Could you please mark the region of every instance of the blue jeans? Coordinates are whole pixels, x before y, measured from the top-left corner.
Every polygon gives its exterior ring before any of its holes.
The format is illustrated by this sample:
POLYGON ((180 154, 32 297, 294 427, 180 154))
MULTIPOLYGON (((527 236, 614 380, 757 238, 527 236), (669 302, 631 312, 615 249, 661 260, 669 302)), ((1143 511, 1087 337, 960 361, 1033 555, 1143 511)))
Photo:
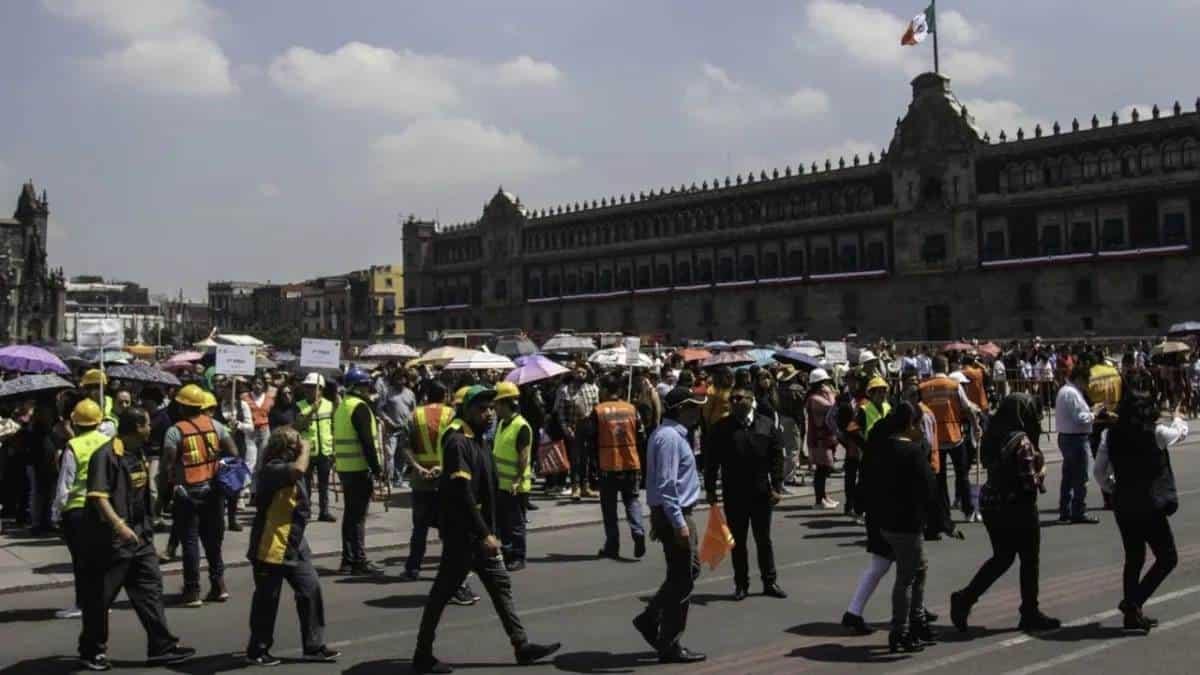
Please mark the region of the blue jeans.
POLYGON ((1062 480, 1060 488, 1060 517, 1075 519, 1082 518, 1086 512, 1086 504, 1087 484, 1091 457, 1088 436, 1084 434, 1058 434, 1058 444, 1063 457, 1062 470, 1062 480))
POLYGON ((645 536, 639 497, 638 471, 626 471, 624 472, 602 472, 600 480, 600 501, 605 533, 605 550, 614 553, 620 552, 620 538, 617 517, 617 498, 619 493, 624 505, 632 536, 638 538, 645 536))

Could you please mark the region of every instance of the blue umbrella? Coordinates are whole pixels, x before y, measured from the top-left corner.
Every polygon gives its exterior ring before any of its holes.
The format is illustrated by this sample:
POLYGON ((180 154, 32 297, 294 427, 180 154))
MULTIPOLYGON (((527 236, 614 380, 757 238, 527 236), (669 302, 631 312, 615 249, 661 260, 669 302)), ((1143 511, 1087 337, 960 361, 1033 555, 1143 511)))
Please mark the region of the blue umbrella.
POLYGON ((799 368, 805 369, 810 371, 822 366, 820 360, 806 353, 793 350, 784 350, 774 354, 773 357, 776 361, 793 365, 799 368))
POLYGON ((771 364, 775 355, 775 350, 765 349, 752 349, 745 352, 755 359, 755 364, 761 367, 764 367, 771 364))

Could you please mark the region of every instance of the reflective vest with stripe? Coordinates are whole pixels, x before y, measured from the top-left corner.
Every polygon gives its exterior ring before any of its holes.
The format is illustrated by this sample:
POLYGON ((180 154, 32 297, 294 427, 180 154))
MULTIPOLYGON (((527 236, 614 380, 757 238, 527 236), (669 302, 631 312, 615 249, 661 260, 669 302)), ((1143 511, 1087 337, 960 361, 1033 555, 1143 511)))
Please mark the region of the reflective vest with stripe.
POLYGON ((518 492, 529 492, 531 488, 532 471, 528 461, 523 473, 518 476, 519 450, 517 443, 521 429, 529 430, 530 443, 532 443, 532 433, 530 425, 519 413, 510 420, 499 422, 493 445, 493 454, 495 462, 499 489, 503 491, 512 491, 515 484, 518 492))
POLYGON ((118 424, 118 420, 113 411, 113 399, 109 396, 104 396, 104 418, 116 425, 118 424))
POLYGON ((428 470, 442 465, 442 435, 450 425, 455 416, 454 410, 451 406, 435 403, 418 408, 415 412, 415 422, 418 439, 417 451, 414 457, 418 464, 428 470))
POLYGON ((868 400, 862 406, 865 418, 865 427, 863 430, 863 439, 869 439, 871 431, 877 422, 887 416, 891 410, 891 405, 885 400, 881 411, 872 401, 868 400))
MULTIPOLYGON (((322 397, 310 424, 301 434, 308 443, 314 454, 327 457, 333 455, 334 446, 333 442, 332 419, 334 410, 332 402, 322 397)), ((312 404, 307 401, 301 401, 298 405, 299 412, 303 415, 309 415, 313 408, 312 404)))
MULTIPOLYGON (((338 473, 361 472, 369 471, 369 467, 362 444, 352 422, 352 417, 355 411, 367 403, 362 399, 352 395, 344 397, 334 413, 332 429, 334 442, 335 468, 338 473)), ((378 439, 378 424, 368 404, 367 409, 370 421, 370 433, 372 438, 378 439)))
POLYGON ((945 376, 930 379, 919 385, 921 400, 932 410, 937 421, 937 433, 939 444, 954 446, 962 442, 962 420, 959 416, 960 408, 960 385, 954 380, 945 376))
POLYGON ((67 501, 62 510, 64 512, 83 507, 86 502, 89 462, 94 453, 110 441, 109 437, 96 430, 92 430, 80 436, 68 440, 69 451, 74 455, 76 467, 74 481, 69 489, 67 501))
POLYGON ((205 415, 199 415, 191 419, 179 422, 175 426, 181 435, 178 451, 178 461, 182 468, 182 480, 184 485, 189 486, 199 485, 210 481, 216 476, 220 452, 219 447, 219 439, 212 419, 205 415))
POLYGON ((607 401, 596 406, 595 413, 597 420, 597 449, 600 471, 609 472, 636 471, 640 469, 639 457, 637 451, 637 435, 638 413, 632 404, 622 401, 607 401))

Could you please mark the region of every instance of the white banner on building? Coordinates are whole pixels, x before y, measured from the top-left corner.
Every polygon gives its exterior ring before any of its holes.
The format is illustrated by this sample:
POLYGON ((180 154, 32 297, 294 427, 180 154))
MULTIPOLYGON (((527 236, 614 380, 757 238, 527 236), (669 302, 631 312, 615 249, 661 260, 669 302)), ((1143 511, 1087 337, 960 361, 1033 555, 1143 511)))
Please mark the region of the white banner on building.
POLYGON ((341 359, 341 340, 331 340, 302 338, 300 364, 301 368, 326 369, 339 369, 341 359))
POLYGON ((847 343, 842 341, 830 342, 822 342, 825 352, 825 359, 831 363, 848 363, 848 357, 847 343))
POLYGON ((247 346, 217 345, 215 356, 215 373, 223 375, 231 375, 254 376, 256 356, 254 347, 247 346))
POLYGON ((125 346, 124 326, 121 318, 88 318, 76 317, 75 328, 77 347, 82 350, 121 349, 125 346))

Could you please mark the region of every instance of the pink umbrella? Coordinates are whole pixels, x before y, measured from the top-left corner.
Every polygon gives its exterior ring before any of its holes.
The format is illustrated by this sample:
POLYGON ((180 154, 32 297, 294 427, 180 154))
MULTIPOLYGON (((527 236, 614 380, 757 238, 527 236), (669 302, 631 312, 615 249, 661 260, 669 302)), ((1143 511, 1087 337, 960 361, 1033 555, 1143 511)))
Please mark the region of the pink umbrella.
POLYGON ((159 365, 165 371, 171 371, 190 370, 195 362, 199 361, 205 357, 203 353, 196 351, 183 351, 175 354, 159 365))

